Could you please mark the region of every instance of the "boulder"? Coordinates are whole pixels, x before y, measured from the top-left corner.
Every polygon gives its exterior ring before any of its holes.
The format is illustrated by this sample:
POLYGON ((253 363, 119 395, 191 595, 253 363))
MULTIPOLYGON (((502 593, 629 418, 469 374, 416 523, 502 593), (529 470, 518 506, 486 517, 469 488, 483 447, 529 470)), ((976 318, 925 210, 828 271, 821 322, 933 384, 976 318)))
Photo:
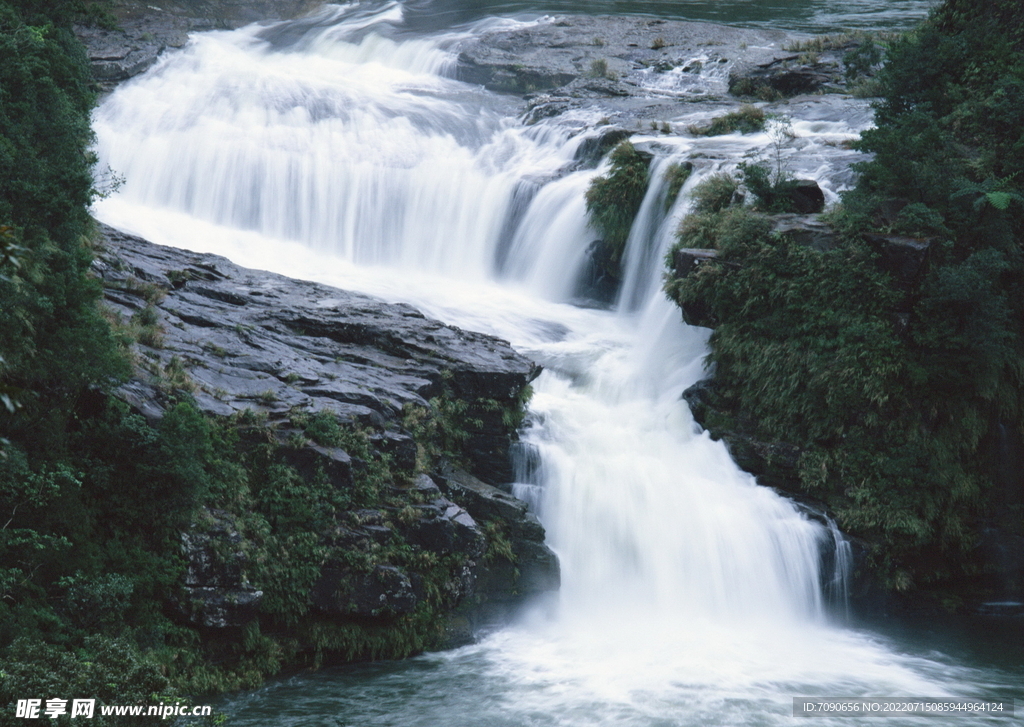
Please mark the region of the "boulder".
POLYGON ((188 530, 180 536, 186 567, 182 593, 174 602, 177 612, 192 624, 215 629, 242 626, 256 617, 263 592, 252 587, 245 577, 244 568, 246 561, 242 537, 231 514, 220 510, 204 508, 188 530))
MULTIPOLYGON (((717 259, 717 251, 710 249, 701 249, 679 248, 673 253, 673 271, 677 278, 684 278, 696 271, 699 267, 717 259)), ((718 321, 712 312, 710 306, 703 301, 688 301, 680 304, 684 321, 689 325, 712 328, 718 325, 718 321)))
MULTIPOLYGON (((223 258, 160 247, 105 226, 100 226, 104 249, 93 268, 103 282, 108 307, 125 319, 150 306, 155 309, 160 331, 159 339, 135 344, 140 358, 148 368, 116 393, 152 422, 160 418, 169 401, 166 391, 185 386, 202 411, 216 417, 252 410, 266 414, 272 423, 285 423, 295 410, 329 411, 345 422, 374 426, 373 444, 408 472, 415 466, 416 444, 401 428, 405 406, 431 407, 429 400, 441 394, 475 404, 479 399, 497 403, 500 408, 519 408, 519 395, 540 369, 497 338, 466 331, 431 320, 409 305, 386 303, 372 297, 236 266, 223 258)), ((502 423, 501 411, 496 411, 485 429, 473 432, 467 452, 474 474, 496 483, 511 479, 508 453, 516 433, 502 423)), ((309 447, 309 452, 290 455, 300 466, 326 465, 339 487, 349 478, 343 456, 309 447)))
POLYGON ((394 566, 378 565, 369 573, 354 572, 344 564, 330 562, 323 567, 310 595, 313 607, 325 614, 336 616, 351 616, 374 617, 407 614, 413 612, 419 600, 414 590, 412 581, 404 571, 394 566))
POLYGON ((787 236, 797 244, 823 252, 834 249, 839 245, 840 239, 838 234, 828 225, 820 221, 819 216, 812 214, 783 214, 771 216, 773 233, 787 236))
POLYGON ((898 285, 905 290, 912 290, 919 284, 925 272, 933 239, 929 238, 922 239, 893 235, 868 234, 864 238, 879 255, 879 263, 884 270, 892 274, 898 285))
POLYGON ((841 89, 844 82, 841 64, 838 59, 805 61, 797 54, 771 58, 768 62, 753 64, 737 64, 729 74, 729 93, 740 96, 754 96, 767 100, 819 92, 828 89, 841 89))
POLYGON ((808 215, 818 213, 824 209, 825 201, 824 193, 815 180, 797 179, 788 196, 794 208, 798 214, 808 215))

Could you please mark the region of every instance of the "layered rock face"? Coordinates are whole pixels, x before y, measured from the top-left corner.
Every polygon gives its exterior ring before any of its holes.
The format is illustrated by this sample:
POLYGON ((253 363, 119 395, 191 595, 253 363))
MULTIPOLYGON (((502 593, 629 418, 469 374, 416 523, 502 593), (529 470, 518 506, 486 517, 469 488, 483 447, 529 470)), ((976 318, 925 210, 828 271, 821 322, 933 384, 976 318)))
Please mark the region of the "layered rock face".
MULTIPOLYGON (((493 615, 531 595, 558 588, 558 561, 544 543, 544 529, 524 503, 510 495, 513 476, 509 454, 530 382, 540 369, 501 340, 431 321, 412 307, 237 266, 222 258, 157 246, 101 225, 102 249, 95 263, 112 317, 133 337, 137 374, 115 393, 154 425, 184 396, 214 420, 249 422, 244 438, 270 448, 274 458, 306 482, 320 481, 342 494, 355 491, 371 460, 386 457, 394 474, 375 502, 358 501, 317 532, 325 552, 305 599, 322 618, 386 620, 416 611, 439 576, 408 565, 412 554, 424 552, 423 563, 447 563, 432 604, 442 603, 462 621, 452 638, 465 638, 481 612, 493 615), (316 417, 362 436, 359 452, 311 439, 305 426, 316 417), (434 451, 424 431, 458 430, 459 452, 434 451), (435 428, 410 432, 426 420, 435 428), (389 553, 402 553, 405 560, 389 559, 389 553)), ((188 569, 175 610, 185 621, 210 630, 240 626, 259 615, 263 588, 246 567, 252 548, 236 521, 245 514, 204 508, 180 539, 188 569)))

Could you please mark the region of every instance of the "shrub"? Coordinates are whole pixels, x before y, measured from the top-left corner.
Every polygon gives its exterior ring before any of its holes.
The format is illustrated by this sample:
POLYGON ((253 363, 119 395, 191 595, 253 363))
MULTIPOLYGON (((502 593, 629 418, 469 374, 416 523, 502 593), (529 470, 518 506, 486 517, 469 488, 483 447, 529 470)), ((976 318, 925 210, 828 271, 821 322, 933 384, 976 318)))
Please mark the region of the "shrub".
POLYGON ((723 172, 714 174, 703 180, 694 187, 692 194, 694 211, 698 213, 718 212, 733 203, 739 188, 739 183, 732 175, 723 172))
POLYGON ((648 184, 649 155, 641 154, 628 140, 620 143, 610 154, 611 170, 605 175, 596 177, 591 183, 586 193, 586 204, 593 226, 602 234, 602 244, 609 268, 607 272, 615 278, 619 277, 619 266, 633 222, 645 196, 648 184))
POLYGON ((743 133, 753 133, 764 130, 768 117, 763 110, 751 105, 744 105, 740 109, 715 118, 706 126, 690 126, 688 129, 691 134, 702 136, 717 136, 739 131, 743 133))
MULTIPOLYGON (((680 280, 669 280, 666 289, 676 302, 702 305, 719 324, 710 339, 716 401, 711 426, 717 433, 792 444, 801 452, 796 474, 786 485, 802 495, 824 501, 843 528, 869 544, 869 560, 891 588, 953 592, 948 601, 994 588, 977 546, 986 528, 1024 535, 1024 509, 999 495, 1004 469, 996 442, 1024 438, 1024 257, 1023 181, 1017 173, 1024 163, 1020 118, 1024 115, 1024 6, 1004 0, 983 5, 947 0, 921 28, 891 43, 888 62, 875 79, 881 93, 876 128, 864 133, 857 147, 876 156, 860 166, 858 184, 830 218, 846 241, 824 254, 772 235, 718 194, 681 226, 680 245, 716 248, 720 253, 680 280), (864 233, 909 235, 930 241, 927 263, 918 281, 896 279, 893 264, 864 243, 864 233)), ((775 162, 742 166, 743 184, 771 211, 785 177, 778 152, 775 162)), ((863 44, 847 59, 849 66, 863 70, 876 62, 873 48, 863 44)))

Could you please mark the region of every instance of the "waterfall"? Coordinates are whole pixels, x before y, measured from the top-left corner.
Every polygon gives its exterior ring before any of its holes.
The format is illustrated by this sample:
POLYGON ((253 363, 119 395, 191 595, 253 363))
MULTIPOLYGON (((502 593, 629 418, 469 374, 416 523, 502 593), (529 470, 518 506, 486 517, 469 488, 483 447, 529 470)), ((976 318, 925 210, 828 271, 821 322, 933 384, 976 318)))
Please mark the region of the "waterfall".
MULTIPOLYGON (((598 170, 576 170, 572 164, 580 136, 558 123, 520 124, 515 101, 449 79, 455 32, 418 37, 395 33, 402 7, 392 4, 373 12, 346 5, 304 22, 199 35, 144 76, 119 87, 94 114, 99 167, 125 177, 123 188, 95 205, 98 218, 161 243, 227 255, 239 263, 407 301, 450 323, 503 336, 544 366, 524 432, 518 492, 537 506, 563 566, 563 587, 557 610, 480 645, 496 683, 511 685, 523 707, 567 715, 570 724, 615 724, 615 710, 597 720, 584 704, 629 703, 642 724, 659 724, 680 709, 752 694, 771 700, 822 683, 859 693, 872 688, 941 693, 871 642, 829 626, 823 582, 842 590, 846 541, 737 468, 725 447, 697 427, 680 393, 704 376, 707 331, 688 326, 659 290, 663 257, 688 203, 689 190, 703 175, 736 162, 766 140, 757 135, 716 140, 660 139, 648 192, 627 243, 622 291, 614 311, 569 306, 594 233, 587 218, 583 194, 598 170), (665 208, 665 170, 698 143, 710 160, 689 180, 671 210, 665 208), (838 554, 823 567, 822 552, 838 554)), ((842 145, 814 143, 814 137, 851 138, 857 129, 805 125, 801 159, 831 192, 842 145)))
MULTIPOLYGON (((522 127, 484 93, 445 78, 449 57, 435 39, 392 40, 383 33, 398 19, 390 5, 375 16, 337 14, 300 25, 286 46, 279 28, 202 35, 143 80, 120 88, 96 113, 99 162, 127 178, 123 191, 99 209, 165 209, 226 229, 254 232, 266 239, 291 241, 340 261, 394 271, 429 272, 460 281, 503 282, 541 300, 566 301, 571 295, 591 237, 583 195, 593 176, 606 170, 568 172, 578 140, 556 126, 522 127)), ((684 325, 659 290, 662 258, 686 203, 686 188, 676 210, 665 212, 665 170, 684 150, 655 159, 648 191, 626 245, 624 282, 616 312, 592 314, 573 346, 510 335, 548 369, 538 384, 531 427, 524 437, 539 452, 539 507, 564 566, 566 611, 591 609, 598 602, 618 613, 641 612, 652 618, 776 619, 791 622, 818 621, 823 615, 818 548, 829 537, 819 525, 734 467, 725 448, 698 430, 678 394, 703 375, 704 332, 684 325)))

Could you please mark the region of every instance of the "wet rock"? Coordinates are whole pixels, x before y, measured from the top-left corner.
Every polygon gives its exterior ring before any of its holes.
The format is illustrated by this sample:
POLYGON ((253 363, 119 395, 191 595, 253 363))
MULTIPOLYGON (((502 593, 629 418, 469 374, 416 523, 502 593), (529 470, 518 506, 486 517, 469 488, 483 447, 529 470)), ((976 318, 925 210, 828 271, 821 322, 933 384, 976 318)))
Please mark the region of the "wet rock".
MULTIPOLYGON (((473 415, 486 420, 486 428, 472 432, 467 452, 474 474, 497 483, 512 479, 508 453, 515 433, 502 423, 501 408, 518 406, 519 393, 539 372, 539 368, 498 339, 431 321, 409 305, 387 304, 371 297, 239 267, 222 258, 152 245, 140 239, 101 225, 105 249, 94 268, 104 282, 107 305, 125 319, 150 306, 156 311, 160 330, 158 345, 137 344, 139 357, 151 374, 123 386, 118 394, 150 420, 159 419, 169 400, 164 392, 176 386, 188 386, 200 410, 218 417, 249 410, 265 413, 272 423, 286 422, 295 410, 330 412, 345 421, 378 427, 372 438, 375 447, 394 458, 399 468, 408 471, 415 466, 416 444, 400 427, 405 406, 430 407, 429 399, 443 394, 470 402, 484 400, 498 404, 498 410, 473 415)), ((325 465, 339 486, 350 480, 341 458, 311 446, 300 466, 325 465)))
POLYGON ((335 616, 351 616, 376 617, 412 613, 419 601, 410 578, 405 572, 394 566, 378 565, 369 573, 354 572, 344 564, 329 563, 323 567, 310 595, 313 606, 322 613, 335 616))
POLYGON ((915 288, 923 277, 926 268, 930 250, 933 242, 932 238, 921 239, 892 235, 869 234, 864 238, 880 256, 879 263, 883 269, 892 274, 899 286, 907 290, 915 288))
POLYGON ((788 195, 793 207, 798 214, 806 215, 819 213, 824 209, 825 201, 824 193, 815 180, 798 179, 788 195))
POLYGON ((803 450, 789 443, 764 441, 747 433, 753 429, 749 422, 740 422, 722 405, 713 377, 698 382, 684 391, 682 397, 688 404, 696 423, 711 430, 713 438, 725 441, 734 460, 741 469, 756 476, 759 483, 782 491, 801 500, 806 500, 799 487, 799 463, 803 450))
POLYGON ((186 567, 182 594, 175 601, 178 613, 191 623, 208 628, 220 629, 244 625, 256 616, 263 592, 249 585, 244 575, 245 556, 243 549, 243 539, 236 526, 233 516, 223 511, 204 508, 192 526, 180 536, 186 567))
POLYGON ((481 558, 486 548, 486 538, 475 520, 464 508, 440 496, 428 505, 419 508, 421 515, 409 528, 409 540, 427 550, 443 555, 455 552, 465 553, 471 559, 481 558))
POLYGON ((798 244, 823 252, 837 248, 840 241, 838 234, 828 225, 822 222, 817 215, 786 214, 772 216, 773 233, 787 236, 798 244))
MULTIPOLYGON (((583 98, 633 97, 647 94, 637 82, 642 71, 660 66, 673 67, 713 46, 727 55, 748 57, 751 63, 768 61, 775 56, 767 48, 780 42, 786 35, 774 31, 741 29, 707 23, 653 20, 637 17, 606 17, 561 15, 557 19, 523 28, 493 31, 467 40, 460 46, 456 73, 459 79, 505 93, 533 93, 558 89, 557 96, 583 98)), ((698 70, 691 64, 691 72, 698 70)))
POLYGON ((526 597, 559 589, 560 571, 557 557, 544 542, 545 531, 535 515, 529 512, 526 503, 499 489, 482 482, 463 471, 446 466, 438 476, 441 488, 449 497, 462 503, 475 520, 489 523, 492 529, 488 538, 507 538, 507 552, 499 553, 495 542, 489 542, 490 555, 477 562, 475 570, 475 594, 478 600, 493 607, 492 613, 496 615, 507 605, 521 602, 526 597))
POLYGON ((827 89, 840 90, 843 86, 844 80, 841 64, 837 58, 804 62, 799 55, 786 55, 773 58, 766 62, 753 64, 741 63, 734 66, 729 77, 729 93, 741 96, 753 96, 766 100, 770 100, 820 92, 827 89))
POLYGON ((105 90, 150 68, 164 51, 184 47, 191 33, 220 29, 232 29, 258 21, 292 18, 313 12, 324 4, 321 0, 183 0, 169 4, 158 0, 147 4, 123 2, 110 4, 109 10, 117 20, 117 27, 112 29, 95 26, 75 26, 75 32, 86 48, 94 78, 105 90))
MULTIPOLYGON (((673 270, 676 277, 684 278, 696 271, 699 267, 717 259, 717 251, 709 249, 698 249, 680 248, 675 251, 673 258, 673 270)), ((696 301, 688 301, 680 305, 684 321, 690 325, 713 328, 719 324, 711 309, 704 301, 698 300, 696 301)))
POLYGON ((617 145, 631 136, 632 132, 618 126, 605 126, 588 135, 577 147, 574 158, 581 168, 596 168, 600 161, 617 145))

